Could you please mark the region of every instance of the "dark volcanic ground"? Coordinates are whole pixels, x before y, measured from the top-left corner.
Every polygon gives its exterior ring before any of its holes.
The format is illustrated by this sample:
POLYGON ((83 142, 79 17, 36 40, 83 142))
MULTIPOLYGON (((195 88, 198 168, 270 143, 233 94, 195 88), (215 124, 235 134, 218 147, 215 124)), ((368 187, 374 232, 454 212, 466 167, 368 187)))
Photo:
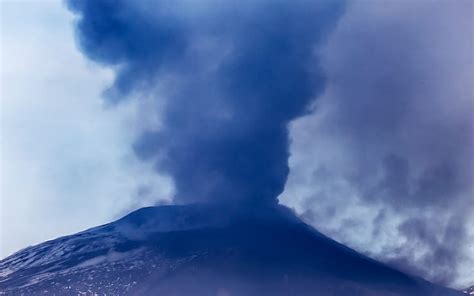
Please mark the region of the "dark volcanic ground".
POLYGON ((142 208, 115 222, 73 235, 56 239, 22 250, 0 262, 0 295, 35 295, 39 294, 62 295, 214 295, 222 296, 237 295, 411 295, 466 295, 461 293, 433 285, 421 279, 406 275, 366 257, 326 237, 300 221, 285 208, 278 206, 264 211, 260 209, 243 214, 236 209, 224 211, 221 207, 206 205, 189 205, 142 208))

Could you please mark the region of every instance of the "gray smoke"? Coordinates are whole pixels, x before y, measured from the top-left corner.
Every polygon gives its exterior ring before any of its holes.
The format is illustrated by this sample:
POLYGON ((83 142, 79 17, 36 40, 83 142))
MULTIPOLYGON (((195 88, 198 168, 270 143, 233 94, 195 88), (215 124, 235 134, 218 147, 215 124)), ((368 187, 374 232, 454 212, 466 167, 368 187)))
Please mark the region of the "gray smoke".
POLYGON ((473 229, 469 227, 474 211, 473 183, 474 173, 474 98, 472 84, 474 73, 474 45, 473 1, 381 1, 359 1, 351 4, 328 43, 323 55, 323 67, 328 75, 328 90, 317 103, 315 115, 297 121, 292 128, 293 141, 290 178, 283 200, 299 209, 309 221, 337 239, 412 273, 422 275, 441 284, 462 285, 472 283, 474 271, 473 229), (298 196, 299 201, 294 201, 291 196, 298 196))

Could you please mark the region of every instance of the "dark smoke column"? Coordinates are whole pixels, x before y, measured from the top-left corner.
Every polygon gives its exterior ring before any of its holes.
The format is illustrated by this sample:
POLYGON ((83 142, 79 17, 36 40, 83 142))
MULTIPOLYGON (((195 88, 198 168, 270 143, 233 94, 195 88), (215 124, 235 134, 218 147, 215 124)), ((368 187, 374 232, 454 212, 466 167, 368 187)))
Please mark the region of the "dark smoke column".
POLYGON ((283 191, 289 170, 288 165, 289 145, 287 124, 292 120, 308 112, 308 106, 323 89, 324 79, 317 62, 317 50, 343 11, 344 5, 341 1, 289 1, 285 0, 237 1, 164 1, 85 0, 68 2, 69 8, 79 16, 77 27, 78 40, 83 53, 93 60, 116 70, 116 80, 107 93, 107 99, 116 102, 137 94, 151 98, 162 117, 159 129, 145 130, 135 145, 135 152, 144 159, 156 162, 156 169, 173 177, 176 188, 176 202, 216 201, 234 204, 267 205, 277 203, 277 196, 283 191))

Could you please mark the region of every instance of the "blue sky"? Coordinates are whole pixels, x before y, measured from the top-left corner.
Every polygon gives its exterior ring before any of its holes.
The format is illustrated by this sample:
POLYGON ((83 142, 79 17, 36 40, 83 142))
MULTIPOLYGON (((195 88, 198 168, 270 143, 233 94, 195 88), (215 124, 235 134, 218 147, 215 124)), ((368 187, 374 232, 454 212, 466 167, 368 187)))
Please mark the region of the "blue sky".
MULTIPOLYGON (((366 254, 437 282, 461 287, 473 284, 474 248, 472 188, 474 135, 473 62, 473 28, 472 3, 468 1, 450 2, 436 1, 394 2, 357 1, 350 3, 324 44, 314 49, 327 82, 324 90, 313 103, 315 112, 290 123, 290 171, 285 189, 278 200, 294 208, 308 222, 332 237, 366 254)), ((107 64, 107 57, 91 55, 91 49, 78 49, 74 26, 75 17, 58 1, 1 1, 1 183, 0 258, 23 247, 110 221, 135 208, 169 201, 175 192, 172 179, 155 170, 155 137, 186 142, 187 134, 174 127, 162 134, 167 90, 180 85, 205 94, 201 102, 213 104, 213 94, 204 89, 194 89, 180 69, 162 79, 165 91, 161 87, 142 87, 145 83, 137 78, 137 88, 114 106, 104 100, 103 91, 113 85, 121 70, 101 67, 86 57, 107 64), (136 139, 147 134, 141 152, 136 139), (150 146, 153 158, 143 157, 150 146)), ((208 61, 224 60, 233 54, 231 46, 226 47, 225 39, 197 38, 192 48, 194 65, 205 84, 214 70, 208 61)), ((200 25, 212 6, 185 4, 181 8, 190 22, 200 25)), ((227 120, 229 115, 218 103, 198 110, 227 120)), ((212 176, 207 176, 196 184, 187 182, 178 185, 188 190, 200 189, 212 176)), ((280 85, 298 85, 297 71, 285 79, 277 78, 280 85)), ((185 110, 176 104, 178 110, 185 111, 171 118, 192 118, 195 106, 185 110)), ((178 175, 190 165, 179 160, 170 166, 181 168, 167 173, 178 175)), ((156 22, 145 1, 142 7, 133 8, 156 22)), ((138 68, 135 73, 154 73, 152 67, 142 71, 138 68)), ((189 199, 178 191, 178 201, 189 199)), ((256 71, 266 69, 264 64, 257 64, 256 71)), ((262 47, 272 52, 273 48, 262 42, 262 47)), ((132 66, 141 65, 141 61, 129 61, 132 66)), ((210 133, 217 133, 220 129, 209 129, 210 133)))

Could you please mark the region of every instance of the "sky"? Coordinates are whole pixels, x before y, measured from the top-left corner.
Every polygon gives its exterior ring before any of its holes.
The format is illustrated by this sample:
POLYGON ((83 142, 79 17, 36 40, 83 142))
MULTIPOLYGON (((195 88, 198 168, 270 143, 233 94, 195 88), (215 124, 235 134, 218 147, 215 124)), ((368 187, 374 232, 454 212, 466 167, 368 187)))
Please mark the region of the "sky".
MULTIPOLYGON (((472 85, 473 71, 473 4, 469 1, 420 1, 387 2, 357 1, 319 12, 323 18, 314 19, 297 5, 286 8, 288 20, 276 15, 262 19, 246 12, 260 9, 252 4, 241 11, 220 6, 219 13, 242 13, 242 23, 225 26, 214 26, 226 20, 215 17, 213 8, 184 2, 178 21, 144 13, 147 7, 120 7, 132 21, 123 22, 131 36, 112 30, 101 33, 86 25, 75 31, 76 17, 60 1, 1 1, 1 184, 0 257, 4 257, 23 247, 110 221, 138 207, 174 201, 182 203, 207 200, 218 194, 234 201, 252 195, 262 196, 261 200, 274 200, 279 193, 280 202, 293 208, 306 221, 333 238, 393 266, 436 282, 456 287, 474 285, 474 240, 473 201, 474 97, 472 85), (143 25, 134 13, 139 13, 158 25, 150 32, 167 42, 154 44, 142 38, 143 25), (237 147, 250 162, 238 169, 233 157, 236 152, 228 147, 237 147), (245 31, 247 22, 266 28, 266 35, 245 31), (258 168, 262 171, 257 181, 249 182, 248 173, 258 168), (278 87, 258 87, 249 77, 259 80, 278 87), (275 67, 286 75, 264 76, 275 67), (190 93, 197 100, 191 108, 186 100, 190 93), (117 41, 104 45, 97 41, 105 37, 117 41), (220 77, 240 82, 237 88, 220 77), (268 98, 279 101, 279 107, 273 107, 268 98), (190 162, 199 175, 189 171, 190 162), (150 54, 157 62, 149 66, 150 54), (261 140, 248 143, 249 136, 261 140)), ((89 17, 86 7, 72 7, 75 12, 89 17)))
POLYGON ((101 98, 102 91, 113 74, 87 61, 76 49, 72 27, 73 17, 59 1, 1 1, 1 185, 0 256, 4 257, 24 247, 110 221, 136 208, 169 199, 172 188, 168 179, 157 177, 146 163, 139 161, 130 148, 134 132, 131 123, 142 116, 132 104, 110 110, 101 98))

